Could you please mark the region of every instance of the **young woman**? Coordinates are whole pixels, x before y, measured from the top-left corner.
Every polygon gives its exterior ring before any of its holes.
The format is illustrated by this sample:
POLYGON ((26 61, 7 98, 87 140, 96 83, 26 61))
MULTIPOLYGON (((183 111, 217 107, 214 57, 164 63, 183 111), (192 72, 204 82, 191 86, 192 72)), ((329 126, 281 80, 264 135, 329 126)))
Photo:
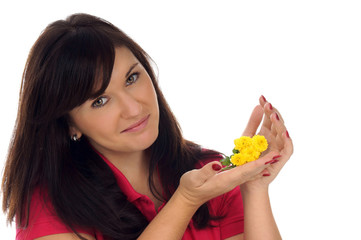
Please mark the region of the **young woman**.
POLYGON ((74 239, 226 239, 281 239, 271 211, 268 195, 268 187, 292 154, 293 148, 291 140, 279 112, 262 97, 252 113, 244 135, 254 136, 263 118, 260 134, 268 138, 269 148, 258 160, 227 171, 221 171, 220 154, 214 151, 207 150, 183 138, 178 125, 158 86, 147 55, 135 42, 112 24, 96 17, 84 14, 75 14, 64 20, 56 21, 47 27, 32 48, 24 71, 18 115, 3 178, 3 208, 11 223, 16 217, 17 239, 67 240, 74 239))

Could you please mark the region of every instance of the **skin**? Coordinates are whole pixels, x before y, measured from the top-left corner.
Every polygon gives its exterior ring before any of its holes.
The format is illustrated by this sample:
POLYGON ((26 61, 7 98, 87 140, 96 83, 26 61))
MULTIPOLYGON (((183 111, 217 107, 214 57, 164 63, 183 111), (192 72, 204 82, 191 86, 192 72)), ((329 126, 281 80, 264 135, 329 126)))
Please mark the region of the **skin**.
POLYGON ((146 195, 153 201, 157 210, 161 203, 151 192, 147 183, 148 175, 148 165, 149 155, 146 150, 156 139, 158 135, 159 113, 157 98, 151 79, 146 71, 135 56, 126 47, 116 48, 114 66, 109 85, 103 94, 95 99, 86 102, 70 112, 70 116, 72 123, 70 130, 71 137, 75 134, 79 138, 83 135, 87 136, 91 145, 113 163, 125 175, 136 191, 146 195), (131 131, 126 131, 128 128, 148 117, 148 119, 145 126, 140 129, 134 129, 131 131))
POLYGON ((79 139, 83 134, 87 136, 92 146, 112 161, 121 161, 135 154, 139 155, 155 141, 158 135, 159 112, 157 98, 153 85, 149 76, 143 67, 130 51, 124 47, 116 49, 114 66, 109 85, 103 94, 94 100, 89 100, 80 106, 74 109, 69 113, 72 121, 71 134, 76 134, 79 139), (148 124, 143 129, 133 132, 124 132, 128 127, 149 116, 148 124))
MULTIPOLYGON (((200 206, 207 201, 231 190, 235 187, 240 186, 244 203, 245 227, 245 233, 228 238, 228 240, 253 239, 281 239, 277 226, 273 217, 269 199, 268 190, 269 184, 273 181, 292 154, 293 146, 281 116, 276 108, 272 107, 262 96, 259 105, 255 107, 243 135, 254 136, 260 125, 260 134, 267 138, 270 149, 257 160, 227 171, 214 171, 213 164, 220 165, 217 161, 209 163, 200 169, 189 171, 182 176, 179 186, 170 200, 142 233, 139 239, 162 239, 166 240, 181 239, 188 224, 193 215, 200 206), (270 162, 277 155, 278 162, 270 162)), ((124 84, 128 79, 125 73, 129 71, 130 66, 137 62, 133 55, 125 48, 118 48, 116 52, 115 64, 110 83, 104 94, 109 99, 103 107, 95 109, 91 107, 94 102, 90 101, 71 111, 70 115, 73 122, 70 131, 70 135, 86 135, 94 147, 103 154, 117 167, 124 173, 136 191, 148 195, 147 182, 147 164, 148 155, 146 150, 154 141, 158 133, 159 112, 155 93, 149 77, 138 63, 137 67, 140 73, 138 81, 128 86, 124 84), (124 134, 122 131, 149 114, 148 125, 139 131, 124 134), (139 175, 142 171, 145 175, 139 175)), ((51 240, 56 239, 67 240, 78 239, 74 234, 67 233, 46 236, 37 239, 42 240, 51 240)), ((94 240, 92 236, 84 235, 87 239, 94 240)), ((149 196, 153 201, 157 205, 156 199, 149 196)))
MULTIPOLYGON (((224 172, 215 173, 210 169, 212 164, 219 164, 218 162, 214 162, 207 165, 202 169, 188 172, 183 175, 179 189, 190 206, 193 201, 196 206, 200 206, 201 203, 195 204, 204 197, 206 199, 211 199, 213 194, 218 196, 223 193, 222 190, 229 190, 239 185, 241 188, 244 206, 244 216, 245 222, 244 229, 244 233, 228 238, 228 240, 240 240, 245 239, 249 240, 264 239, 282 239, 273 216, 268 191, 269 185, 275 178, 289 159, 293 152, 293 146, 292 141, 284 124, 283 119, 278 110, 265 100, 263 96, 259 99, 260 105, 256 106, 252 113, 246 128, 243 133, 244 136, 251 136, 255 135, 258 128, 260 127, 258 134, 263 135, 267 138, 269 145, 268 150, 257 160, 224 172), (274 157, 277 157, 278 162, 272 162, 274 157)), ((159 238, 162 239, 178 239, 176 238, 159 238)))

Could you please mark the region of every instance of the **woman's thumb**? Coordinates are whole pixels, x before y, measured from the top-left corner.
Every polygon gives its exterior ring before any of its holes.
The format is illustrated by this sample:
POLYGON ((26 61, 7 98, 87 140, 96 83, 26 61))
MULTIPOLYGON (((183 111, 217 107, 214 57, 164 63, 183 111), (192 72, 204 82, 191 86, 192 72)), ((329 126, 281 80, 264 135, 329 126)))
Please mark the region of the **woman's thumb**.
POLYGON ((217 174, 222 168, 222 166, 220 162, 216 161, 212 161, 205 165, 200 169, 198 173, 199 179, 200 182, 201 180, 202 184, 212 177, 213 176, 217 174))

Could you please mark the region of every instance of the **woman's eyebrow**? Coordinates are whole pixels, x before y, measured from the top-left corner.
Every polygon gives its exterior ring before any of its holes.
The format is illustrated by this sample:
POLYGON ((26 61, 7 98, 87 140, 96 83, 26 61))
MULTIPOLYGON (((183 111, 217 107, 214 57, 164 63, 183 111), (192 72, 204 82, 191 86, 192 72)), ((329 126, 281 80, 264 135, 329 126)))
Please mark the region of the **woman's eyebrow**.
POLYGON ((138 63, 134 63, 130 68, 126 74, 125 73, 125 78, 127 78, 132 70, 138 65, 138 63))

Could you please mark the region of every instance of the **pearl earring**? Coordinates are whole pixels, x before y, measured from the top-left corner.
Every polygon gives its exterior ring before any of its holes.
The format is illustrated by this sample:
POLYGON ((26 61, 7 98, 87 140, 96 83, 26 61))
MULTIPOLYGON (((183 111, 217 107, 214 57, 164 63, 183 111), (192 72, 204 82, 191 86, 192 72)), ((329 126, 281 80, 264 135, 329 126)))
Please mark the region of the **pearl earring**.
POLYGON ((71 136, 71 140, 75 142, 80 140, 77 136, 77 134, 73 134, 75 135, 71 136))

